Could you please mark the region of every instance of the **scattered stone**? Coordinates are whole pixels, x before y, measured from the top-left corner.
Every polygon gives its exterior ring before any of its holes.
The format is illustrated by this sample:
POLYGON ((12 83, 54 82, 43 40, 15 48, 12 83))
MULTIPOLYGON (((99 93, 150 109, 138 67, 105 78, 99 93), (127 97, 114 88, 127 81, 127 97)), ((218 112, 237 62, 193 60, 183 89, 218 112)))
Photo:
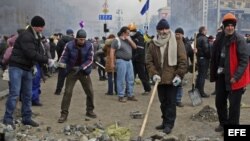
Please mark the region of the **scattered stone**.
POLYGON ((79 140, 80 141, 88 141, 88 137, 84 135, 83 134, 79 140))
POLYGON ((206 137, 202 137, 200 138, 199 138, 195 141, 210 141, 210 138, 206 137))
POLYGON ((144 115, 144 114, 139 111, 134 111, 130 112, 130 117, 134 119, 142 119, 144 115))
POLYGON ((48 133, 50 133, 52 129, 50 126, 46 126, 48 127, 46 129, 48 133))
POLYGON ((197 137, 196 139, 196 136, 188 136, 188 141, 196 141, 197 137))
POLYGON ((154 134, 156 135, 151 136, 152 141, 153 140, 158 139, 160 140, 161 138, 162 140, 164 135, 154 134))
POLYGON ((91 119, 87 117, 85 117, 85 121, 90 121, 91 119))
POLYGON ((166 137, 165 135, 161 141, 179 141, 179 138, 173 135, 168 136, 170 135, 166 135, 166 137))

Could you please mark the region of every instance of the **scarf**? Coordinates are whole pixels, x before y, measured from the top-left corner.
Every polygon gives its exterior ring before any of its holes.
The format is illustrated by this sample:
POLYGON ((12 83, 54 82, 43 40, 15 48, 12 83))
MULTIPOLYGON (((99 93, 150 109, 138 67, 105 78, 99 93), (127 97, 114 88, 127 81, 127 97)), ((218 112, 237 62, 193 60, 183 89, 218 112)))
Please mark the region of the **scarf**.
MULTIPOLYGON (((172 31, 170 31, 170 35, 169 33, 166 38, 162 38, 159 36, 160 37, 156 40, 153 40, 154 44, 159 47, 164 47, 166 48, 168 44, 168 64, 169 66, 173 66, 177 65, 177 44, 176 40, 175 35, 172 31)), ((164 50, 161 57, 162 63, 163 64, 164 59, 164 55, 163 55, 165 51, 164 50)))

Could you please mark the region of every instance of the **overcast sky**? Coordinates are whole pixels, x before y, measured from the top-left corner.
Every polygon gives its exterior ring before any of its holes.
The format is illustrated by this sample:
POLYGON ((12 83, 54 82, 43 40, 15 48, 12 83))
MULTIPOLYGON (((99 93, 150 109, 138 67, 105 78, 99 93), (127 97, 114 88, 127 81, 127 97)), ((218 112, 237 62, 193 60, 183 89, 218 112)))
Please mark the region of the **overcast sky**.
MULTIPOLYGON (((106 14, 112 15, 112 21, 107 21, 108 28, 110 29, 111 33, 115 33, 119 26, 118 21, 117 23, 118 16, 116 13, 117 9, 122 9, 123 13, 122 16, 123 20, 121 24, 121 26, 125 26, 129 24, 130 23, 135 23, 136 25, 140 25, 145 23, 146 19, 146 15, 141 16, 140 12, 143 6, 146 2, 146 0, 142 0, 140 3, 139 0, 107 0, 108 2, 108 8, 109 12, 106 14)), ((63 0, 70 4, 74 6, 78 9, 79 8, 83 10, 79 11, 81 13, 82 17, 78 17, 82 20, 86 22, 85 26, 88 32, 90 33, 97 32, 101 32, 102 34, 104 21, 99 21, 99 16, 100 14, 104 14, 102 11, 105 0, 63 0)), ((167 0, 150 0, 149 15, 149 17, 153 15, 157 14, 158 9, 163 7, 166 6, 167 0)), ((80 26, 76 25, 77 26, 72 28, 76 29, 80 26)))
MULTIPOLYGON (((138 1, 140 0, 106 0, 108 1, 108 5, 109 13, 106 13, 112 15, 114 20, 117 15, 116 12, 117 9, 122 9, 123 11, 123 24, 131 23, 132 22, 139 23, 143 23, 145 20, 145 14, 144 16, 140 15, 140 12, 142 8, 146 1, 147 0, 141 0, 141 2, 138 1)), ((71 3, 73 5, 78 6, 82 5, 83 9, 87 8, 89 10, 85 10, 83 11, 88 11, 88 14, 87 15, 93 15, 93 17, 91 16, 91 18, 98 20, 98 16, 99 14, 103 14, 102 11, 103 8, 102 7, 104 3, 104 0, 70 0, 69 3, 71 3), (83 7, 85 3, 87 7, 83 7)), ((156 14, 158 9, 164 7, 162 6, 166 6, 166 0, 150 0, 149 15, 156 14)))
MULTIPOLYGON (((110 9, 110 10, 114 10, 119 8, 123 9, 124 18, 124 22, 135 22, 139 21, 140 22, 144 22, 145 18, 145 14, 143 17, 140 13, 141 10, 146 1, 147 0, 142 0, 142 2, 139 2, 139 0, 108 0, 109 5, 110 9)), ((161 8, 166 5, 166 0, 150 0, 149 15, 149 16, 153 14, 157 14, 157 10, 160 8, 161 8)), ((114 13, 116 12, 111 12, 114 13)))

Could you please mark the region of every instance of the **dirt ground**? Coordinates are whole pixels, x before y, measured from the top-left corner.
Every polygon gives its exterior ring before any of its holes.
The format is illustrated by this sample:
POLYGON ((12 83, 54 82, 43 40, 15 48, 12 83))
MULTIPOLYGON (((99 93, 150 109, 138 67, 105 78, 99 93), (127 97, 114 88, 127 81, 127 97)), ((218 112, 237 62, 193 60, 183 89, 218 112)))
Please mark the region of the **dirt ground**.
MULTIPOLYGON (((62 138, 66 137, 61 131, 65 125, 80 124, 89 125, 100 122, 104 125, 104 127, 115 123, 118 120, 122 126, 130 128, 132 132, 132 138, 136 138, 139 134, 143 120, 144 119, 132 119, 130 116, 130 112, 134 111, 146 112, 150 97, 150 95, 140 95, 143 91, 142 85, 135 85, 135 95, 138 100, 137 102, 128 101, 125 103, 118 102, 116 95, 110 96, 105 95, 107 88, 107 81, 99 81, 97 70, 93 70, 92 74, 91 74, 95 98, 95 110, 94 110, 98 117, 89 121, 85 120, 86 105, 85 107, 86 97, 82 88, 81 87, 79 81, 75 86, 71 103, 67 122, 60 124, 56 122, 60 115, 60 106, 62 98, 62 95, 54 95, 56 85, 57 75, 55 75, 48 79, 42 86, 41 102, 43 103, 43 107, 32 107, 34 113, 38 113, 39 115, 33 119, 40 123, 41 131, 36 134, 40 136, 47 133, 46 129, 49 125, 52 129, 51 132, 55 137, 62 138)), ((189 82, 183 87, 184 91, 183 102, 185 106, 181 108, 177 107, 177 118, 173 129, 170 135, 174 135, 177 136, 181 134, 188 136, 211 137, 215 137, 220 140, 224 140, 220 133, 214 132, 214 128, 218 125, 218 122, 200 122, 191 120, 191 116, 199 112, 204 106, 208 105, 215 108, 215 96, 211 96, 208 98, 203 98, 203 104, 199 106, 193 107, 189 98, 188 92, 191 88, 191 74, 189 73, 185 77, 189 82)), ((160 105, 157 94, 151 108, 143 137, 146 138, 159 133, 160 131, 155 130, 155 126, 161 124, 161 118, 160 105)), ((250 124, 249 117, 250 108, 241 108, 241 124, 250 124)), ((206 80, 205 91, 210 94, 214 91, 214 84, 206 80)), ((246 104, 250 104, 249 87, 243 96, 242 102, 246 104)), ((0 113, 2 117, 5 109, 5 99, 0 101, 0 113)))

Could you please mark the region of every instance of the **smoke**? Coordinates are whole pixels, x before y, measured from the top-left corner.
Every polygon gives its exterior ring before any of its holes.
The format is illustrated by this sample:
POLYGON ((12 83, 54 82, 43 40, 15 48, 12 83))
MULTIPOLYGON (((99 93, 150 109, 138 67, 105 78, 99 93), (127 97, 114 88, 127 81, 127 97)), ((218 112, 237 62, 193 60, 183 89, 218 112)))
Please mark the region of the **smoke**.
POLYGON ((98 15, 101 11, 101 5, 103 1, 95 0, 90 1, 84 0, 41 0, 0 0, 0 34, 4 34, 8 35, 15 34, 18 28, 25 28, 30 21, 33 16, 38 15, 42 16, 45 20, 46 24, 44 34, 48 36, 54 33, 60 32, 64 34, 67 29, 70 28, 76 31, 80 28, 79 23, 82 19, 85 23, 85 28, 88 32, 90 36, 95 34, 98 32, 98 28, 101 28, 99 23, 95 22, 98 20, 98 15))

